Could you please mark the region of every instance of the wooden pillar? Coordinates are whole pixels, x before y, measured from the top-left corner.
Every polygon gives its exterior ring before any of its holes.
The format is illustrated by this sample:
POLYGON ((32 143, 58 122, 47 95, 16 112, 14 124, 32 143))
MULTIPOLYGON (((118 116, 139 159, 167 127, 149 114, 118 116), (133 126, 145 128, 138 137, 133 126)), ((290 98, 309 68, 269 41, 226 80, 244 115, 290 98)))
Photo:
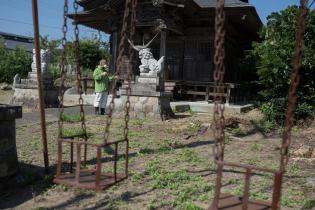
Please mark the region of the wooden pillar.
POLYGON ((182 52, 180 62, 180 73, 179 78, 180 80, 184 80, 184 70, 185 54, 185 48, 186 38, 187 37, 183 36, 182 41, 182 52))
POLYGON ((38 85, 38 91, 39 103, 40 115, 41 135, 41 139, 43 147, 43 154, 44 158, 45 172, 48 173, 49 171, 49 159, 47 141, 45 113, 45 105, 44 100, 43 83, 41 73, 41 58, 40 53, 39 32, 38 11, 38 7, 37 0, 32 0, 32 13, 33 17, 34 35, 34 44, 36 60, 37 81, 38 85))
POLYGON ((117 53, 118 37, 118 33, 119 32, 115 31, 114 32, 113 31, 111 36, 112 44, 112 51, 111 66, 110 70, 113 72, 117 71, 116 70, 116 65, 117 53))
MULTIPOLYGON (((166 40, 167 36, 166 38, 167 33, 166 30, 162 30, 161 32, 160 47, 160 57, 165 56, 166 54, 166 40)), ((166 57, 165 57, 161 67, 160 78, 159 77, 160 85, 160 91, 164 91, 165 72, 165 69, 166 57)))

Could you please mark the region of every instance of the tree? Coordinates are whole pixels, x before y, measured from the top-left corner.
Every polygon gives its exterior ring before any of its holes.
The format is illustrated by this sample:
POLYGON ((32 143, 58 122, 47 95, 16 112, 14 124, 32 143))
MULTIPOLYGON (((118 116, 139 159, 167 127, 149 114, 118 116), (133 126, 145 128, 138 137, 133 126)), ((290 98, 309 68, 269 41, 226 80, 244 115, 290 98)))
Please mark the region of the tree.
MULTIPOLYGON (((97 39, 91 39, 85 38, 80 40, 80 61, 82 66, 85 73, 89 70, 94 70, 98 63, 100 59, 109 57, 109 54, 106 43, 99 42, 97 39)), ((61 40, 59 39, 53 40, 49 40, 48 34, 44 36, 40 37, 40 43, 41 49, 48 49, 50 52, 50 59, 49 70, 56 79, 60 76, 59 64, 61 57, 61 40)), ((67 55, 68 63, 74 66, 75 63, 76 53, 74 45, 74 42, 70 41, 67 44, 67 55)))
MULTIPOLYGON (((266 116, 270 120, 274 120, 279 122, 283 121, 287 104, 287 98, 291 72, 292 68, 292 61, 295 39, 295 35, 299 11, 298 6, 289 6, 288 8, 278 13, 273 13, 269 15, 267 25, 263 27, 260 35, 262 42, 253 44, 253 49, 249 53, 244 63, 251 63, 257 70, 258 84, 262 86, 260 93, 263 102, 261 107, 266 116)), ((302 59, 302 68, 300 71, 301 80, 298 90, 298 103, 296 113, 296 118, 303 118, 308 116, 314 112, 315 98, 315 39, 315 11, 309 11, 307 16, 302 59)))
MULTIPOLYGON (((81 65, 83 69, 87 69, 94 70, 98 63, 102 58, 107 58, 109 57, 109 53, 107 49, 103 46, 101 44, 98 40, 94 39, 81 39, 80 42, 80 57, 81 65)), ((68 59, 71 63, 75 63, 75 51, 74 42, 68 42, 68 59)))

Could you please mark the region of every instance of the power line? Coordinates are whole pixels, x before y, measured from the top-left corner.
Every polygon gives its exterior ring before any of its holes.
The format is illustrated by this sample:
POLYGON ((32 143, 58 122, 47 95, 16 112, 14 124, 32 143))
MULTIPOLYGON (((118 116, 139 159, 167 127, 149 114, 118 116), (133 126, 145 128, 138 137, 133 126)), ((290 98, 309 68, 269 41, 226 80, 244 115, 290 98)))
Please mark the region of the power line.
MULTIPOLYGON (((33 24, 31 23, 21 21, 9 19, 3 18, 0 17, 0 20, 3 21, 15 23, 27 25, 29 25, 33 26, 33 24)), ((61 27, 52 26, 48 25, 40 25, 40 27, 48 28, 52 29, 59 30, 61 31, 61 27)), ((96 29, 94 32, 94 30, 90 30, 83 29, 79 30, 82 31, 92 33, 96 33, 96 29)))
MULTIPOLYGON (((21 21, 9 19, 4 18, 0 18, 0 20, 8 22, 19 23, 19 24, 30 25, 32 26, 34 24, 30 23, 21 21)), ((46 25, 39 25, 42 27, 48 28, 61 30, 61 27, 58 27, 46 25)))

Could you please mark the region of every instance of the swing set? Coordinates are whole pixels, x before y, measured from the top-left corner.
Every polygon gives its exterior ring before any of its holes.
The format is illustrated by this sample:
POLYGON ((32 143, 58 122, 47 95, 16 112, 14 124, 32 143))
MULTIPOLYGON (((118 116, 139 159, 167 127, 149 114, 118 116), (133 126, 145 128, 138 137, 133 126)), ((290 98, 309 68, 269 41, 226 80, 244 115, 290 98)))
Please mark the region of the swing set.
POLYGON ((307 0, 301 0, 300 14, 298 22, 298 29, 296 33, 295 48, 293 62, 293 70, 291 76, 291 82, 289 90, 288 104, 280 154, 280 165, 278 170, 274 170, 266 168, 262 168, 234 163, 224 161, 225 135, 224 131, 225 125, 224 115, 223 90, 224 86, 223 85, 225 69, 224 62, 224 38, 225 34, 224 25, 225 20, 224 7, 224 0, 218 0, 216 9, 215 32, 215 52, 214 61, 215 67, 214 78, 216 85, 215 93, 216 91, 214 114, 214 122, 215 126, 213 131, 215 139, 215 145, 213 149, 214 159, 217 166, 216 175, 216 182, 214 198, 210 207, 209 210, 225 209, 226 210, 268 210, 266 209, 276 210, 280 208, 280 204, 279 203, 281 195, 282 181, 289 158, 289 148, 291 140, 291 130, 293 125, 294 113, 297 97, 296 93, 299 82, 299 70, 301 66, 302 41, 305 28, 305 20, 307 12, 307 0), (274 178, 272 202, 253 201, 249 200, 250 192, 250 183, 252 175, 256 172, 272 173, 274 178), (241 197, 230 195, 221 194, 222 180, 224 167, 231 167, 238 168, 245 171, 243 194, 241 197))
MULTIPOLYGON (((64 0, 64 19, 62 44, 63 48, 61 62, 61 82, 60 91, 59 122, 57 169, 56 176, 54 180, 55 183, 64 184, 89 189, 102 190, 128 177, 128 156, 129 144, 128 133, 129 129, 128 124, 129 120, 130 100, 130 87, 132 75, 132 64, 130 63, 127 68, 127 99, 125 105, 125 111, 124 134, 122 139, 114 140, 109 141, 110 129, 115 104, 116 92, 116 80, 111 89, 112 97, 109 108, 109 114, 106 119, 105 132, 104 131, 103 143, 99 144, 88 142, 88 137, 86 129, 85 116, 82 97, 83 91, 81 83, 79 33, 78 24, 74 21, 75 44, 76 60, 76 70, 77 88, 79 96, 79 103, 76 105, 68 106, 64 105, 64 99, 66 72, 67 60, 66 61, 67 43, 67 29, 68 1, 64 0), (81 133, 74 135, 64 135, 64 109, 74 107, 80 107, 81 133), (112 172, 103 173, 102 163, 105 158, 103 151, 114 146, 113 168, 112 172), (91 161, 87 159, 87 155, 88 148, 93 148, 96 154, 95 167, 91 169, 85 169, 86 163, 91 161), (117 173, 117 163, 119 159, 118 149, 121 145, 125 148, 123 156, 125 160, 123 173, 117 173), (68 164, 67 170, 63 170, 63 146, 70 143, 70 160, 68 164), (74 167, 74 153, 76 153, 76 163, 74 167), (82 148, 85 150, 81 153, 82 148), (82 159, 82 154, 83 152, 83 162, 82 159)), ((126 0, 125 9, 123 20, 119 50, 116 75, 119 75, 120 73, 123 56, 128 53, 129 59, 133 57, 133 52, 130 47, 127 52, 127 47, 123 44, 127 39, 127 33, 130 39, 134 37, 135 10, 136 12, 137 1, 126 0), (130 7, 132 8, 132 12, 128 13, 130 7)), ((75 0, 73 5, 75 12, 74 19, 75 21, 78 10, 78 4, 75 0)))
MULTIPOLYGON (((295 43, 295 48, 293 60, 293 68, 289 93, 288 106, 282 139, 282 143, 280 151, 281 156, 279 169, 276 170, 245 165, 224 161, 225 135, 224 131, 225 127, 224 108, 224 81, 225 67, 224 63, 225 53, 224 40, 225 42, 225 17, 224 6, 225 0, 217 0, 215 20, 215 49, 214 62, 215 66, 214 77, 215 86, 214 127, 213 131, 215 140, 215 144, 213 148, 214 160, 217 167, 216 172, 215 191, 213 201, 208 210, 216 210, 220 209, 229 210, 268 210, 266 209, 276 210, 280 208, 279 200, 280 202, 282 183, 284 174, 289 158, 289 148, 291 140, 291 131, 293 124, 294 113, 297 97, 296 93, 299 82, 299 70, 301 66, 301 58, 303 37, 305 29, 305 20, 307 12, 307 0, 300 0, 301 4, 295 43), (271 173, 274 178, 272 199, 271 202, 261 201, 249 201, 251 178, 256 172, 271 173), (225 167, 234 167, 245 171, 243 195, 240 197, 221 193, 223 174, 225 171, 225 167)), ((99 144, 89 142, 86 129, 85 116, 82 97, 83 91, 81 83, 79 32, 76 16, 78 13, 78 4, 75 0, 73 4, 75 13, 73 17, 74 23, 76 62, 76 75, 79 100, 77 105, 69 106, 64 105, 64 99, 67 61, 66 55, 67 51, 67 37, 68 28, 67 24, 68 8, 68 0, 64 0, 64 19, 62 44, 63 48, 61 62, 61 81, 60 92, 58 145, 57 166, 56 176, 53 182, 87 189, 102 190, 123 180, 128 177, 128 161, 129 149, 128 128, 130 105, 130 99, 131 90, 130 85, 133 72, 132 61, 127 67, 127 74, 126 78, 127 88, 127 99, 125 105, 125 111, 123 135, 122 139, 109 141, 110 129, 115 103, 116 90, 114 84, 111 91, 113 96, 110 102, 109 111, 106 121, 103 143, 99 144), (80 111, 80 119, 82 132, 80 134, 64 136, 64 120, 63 118, 64 110, 72 107, 79 107, 80 111), (104 174, 102 166, 104 158, 103 150, 113 146, 114 148, 113 167, 113 172, 104 174), (124 173, 117 173, 117 163, 119 159, 118 148, 124 144, 124 173), (89 162, 87 152, 88 148, 92 148, 95 152, 96 156, 95 161, 95 167, 87 170, 84 166, 89 162), (63 149, 65 144, 70 145, 70 160, 65 168, 63 149), (73 160, 76 153, 76 161, 73 160)), ((133 40, 135 33, 136 12, 138 0, 125 0, 125 4, 123 20, 120 37, 119 52, 116 64, 116 75, 120 74, 124 62, 127 54, 130 62, 133 57, 133 49, 128 45, 127 47, 127 40, 133 40)))

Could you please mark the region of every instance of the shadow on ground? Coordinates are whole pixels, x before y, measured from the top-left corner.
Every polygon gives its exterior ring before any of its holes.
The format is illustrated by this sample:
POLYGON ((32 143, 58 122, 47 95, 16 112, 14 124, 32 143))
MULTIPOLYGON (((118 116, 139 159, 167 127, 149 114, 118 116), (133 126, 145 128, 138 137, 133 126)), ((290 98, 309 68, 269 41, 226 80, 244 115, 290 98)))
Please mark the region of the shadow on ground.
MULTIPOLYGON (((45 174, 45 171, 43 167, 36 166, 31 164, 19 163, 19 172, 14 176, 7 178, 1 181, 0 184, 3 190, 0 193, 0 209, 13 208, 33 198, 37 195, 45 191, 53 185, 53 174, 45 174)), ((50 169, 51 172, 55 171, 53 166, 50 169)))

